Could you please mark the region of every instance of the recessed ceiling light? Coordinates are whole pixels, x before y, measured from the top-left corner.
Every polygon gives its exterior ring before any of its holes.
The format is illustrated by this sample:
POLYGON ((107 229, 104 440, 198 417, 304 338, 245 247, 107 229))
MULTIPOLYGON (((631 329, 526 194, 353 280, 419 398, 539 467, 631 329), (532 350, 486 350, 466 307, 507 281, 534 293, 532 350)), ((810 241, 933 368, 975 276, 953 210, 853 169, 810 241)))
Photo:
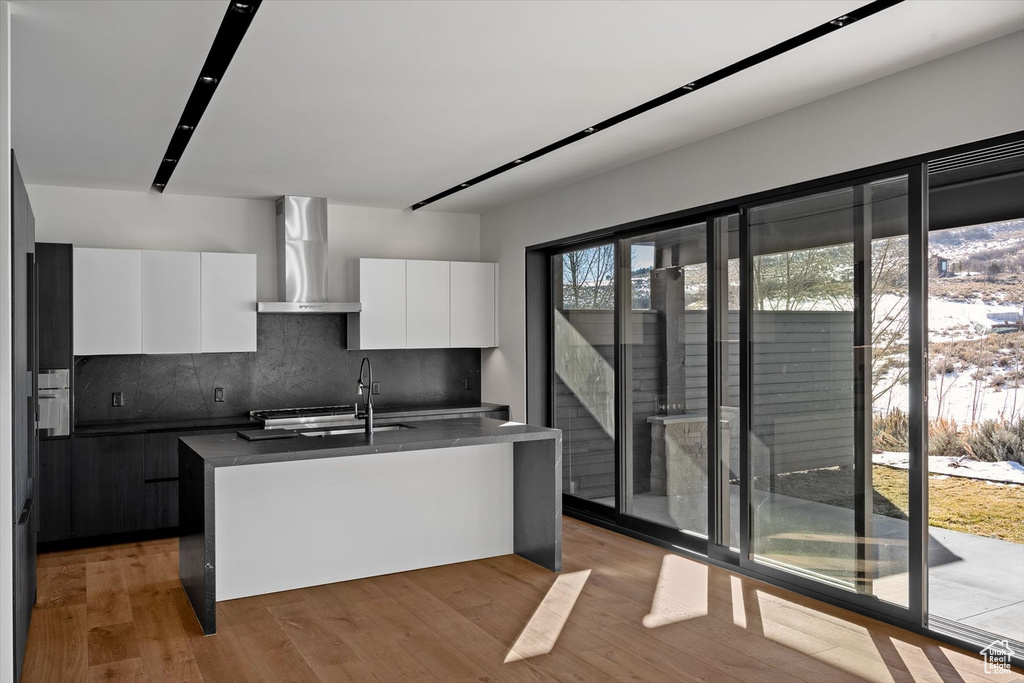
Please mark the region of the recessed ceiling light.
POLYGON ((521 159, 517 159, 512 163, 516 164, 520 164, 523 163, 523 160, 521 159))
POLYGON ((159 165, 152 187, 158 190, 164 186, 172 175, 216 89, 218 83, 225 73, 239 45, 261 5, 262 0, 229 0, 219 27, 198 77, 193 83, 190 94, 159 165))
POLYGON ((684 90, 691 91, 695 89, 696 85, 694 83, 690 83, 682 87, 684 90))
POLYGON ((588 133, 593 133, 597 130, 593 127, 588 127, 588 128, 583 131, 583 132, 588 133))
POLYGON ((847 15, 843 15, 831 21, 830 23, 837 26, 841 27, 848 23, 851 18, 847 15))
POLYGON ((468 183, 463 183, 462 182, 461 187, 468 187, 468 183))

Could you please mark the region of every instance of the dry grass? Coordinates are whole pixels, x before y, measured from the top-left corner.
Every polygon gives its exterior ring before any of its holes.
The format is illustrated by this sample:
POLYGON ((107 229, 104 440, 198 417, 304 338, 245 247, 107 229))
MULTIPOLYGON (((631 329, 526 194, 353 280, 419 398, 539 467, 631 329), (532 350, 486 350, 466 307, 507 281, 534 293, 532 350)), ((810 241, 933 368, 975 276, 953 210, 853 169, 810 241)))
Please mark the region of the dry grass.
MULTIPOLYGON (((1024 486, 991 484, 987 482, 959 477, 929 477, 929 522, 931 526, 1024 544, 1024 486)), ((907 471, 883 466, 874 466, 873 471, 876 498, 880 495, 896 506, 905 517, 909 508, 907 497, 907 471)))
MULTIPOLYGON (((991 484, 987 482, 957 477, 929 477, 929 522, 932 526, 1024 544, 1024 486, 991 484)), ((778 476, 775 491, 780 494, 852 509, 853 493, 853 472, 849 469, 831 468, 778 476)), ((882 466, 873 466, 874 485, 873 510, 875 514, 902 519, 908 519, 908 471, 882 466)), ((758 489, 766 488, 759 480, 755 485, 758 489)))
POLYGON ((992 278, 979 274, 953 278, 929 278, 929 295, 954 301, 969 302, 978 301, 998 305, 1010 305, 1014 302, 1019 301, 1024 293, 1024 277, 1017 273, 1005 273, 992 278))

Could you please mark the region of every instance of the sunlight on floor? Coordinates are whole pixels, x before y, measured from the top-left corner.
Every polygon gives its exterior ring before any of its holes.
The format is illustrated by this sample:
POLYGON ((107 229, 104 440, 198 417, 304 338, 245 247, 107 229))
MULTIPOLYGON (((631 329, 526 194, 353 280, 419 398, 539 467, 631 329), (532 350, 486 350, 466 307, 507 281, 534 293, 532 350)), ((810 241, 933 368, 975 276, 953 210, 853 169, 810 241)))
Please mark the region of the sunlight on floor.
POLYGON ((590 569, 559 575, 506 656, 504 662, 509 663, 549 653, 553 648, 568 618, 591 573, 590 569))
POLYGON ((644 627, 652 628, 707 615, 708 611, 708 566, 674 555, 666 555, 663 559, 650 614, 643 618, 644 627))
POLYGON ((741 628, 747 628, 747 622, 743 591, 743 587, 741 579, 737 576, 730 576, 731 599, 733 618, 733 624, 741 628))

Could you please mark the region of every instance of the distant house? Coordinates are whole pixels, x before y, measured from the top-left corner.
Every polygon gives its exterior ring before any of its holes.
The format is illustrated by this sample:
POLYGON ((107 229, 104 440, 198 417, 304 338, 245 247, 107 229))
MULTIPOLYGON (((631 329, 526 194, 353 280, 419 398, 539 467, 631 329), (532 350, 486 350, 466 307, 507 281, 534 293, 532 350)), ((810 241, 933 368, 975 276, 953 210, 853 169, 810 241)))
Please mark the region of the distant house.
POLYGON ((937 277, 948 277, 954 273, 948 258, 937 255, 930 255, 929 262, 930 269, 937 277))

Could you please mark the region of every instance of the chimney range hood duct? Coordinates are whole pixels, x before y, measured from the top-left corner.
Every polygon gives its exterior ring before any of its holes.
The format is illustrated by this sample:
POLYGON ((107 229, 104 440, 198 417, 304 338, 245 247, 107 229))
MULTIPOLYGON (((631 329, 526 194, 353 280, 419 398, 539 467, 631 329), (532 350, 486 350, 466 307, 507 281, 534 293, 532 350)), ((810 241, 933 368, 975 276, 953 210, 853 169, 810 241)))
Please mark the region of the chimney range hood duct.
POLYGON ((277 229, 279 302, 259 302, 257 312, 270 313, 351 313, 360 311, 360 303, 328 302, 328 273, 327 199, 323 198, 284 196, 276 201, 275 208, 277 229))

